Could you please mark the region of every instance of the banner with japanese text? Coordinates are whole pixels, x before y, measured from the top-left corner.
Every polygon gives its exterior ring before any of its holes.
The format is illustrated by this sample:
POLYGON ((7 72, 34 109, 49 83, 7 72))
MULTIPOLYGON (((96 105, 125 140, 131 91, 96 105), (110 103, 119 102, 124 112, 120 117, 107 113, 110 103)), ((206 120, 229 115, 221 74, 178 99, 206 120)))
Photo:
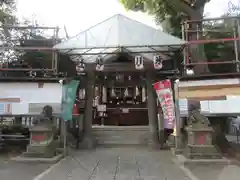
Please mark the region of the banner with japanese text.
POLYGON ((153 84, 153 86, 157 94, 159 102, 162 108, 164 119, 165 122, 164 123, 165 128, 170 129, 174 129, 175 125, 175 110, 174 106, 173 94, 171 86, 171 81, 169 80, 162 80, 164 81, 160 81, 153 84))
POLYGON ((61 114, 61 118, 65 121, 73 120, 72 119, 73 108, 75 103, 76 97, 76 93, 79 83, 79 81, 73 80, 65 84, 63 84, 62 89, 62 99, 61 114))

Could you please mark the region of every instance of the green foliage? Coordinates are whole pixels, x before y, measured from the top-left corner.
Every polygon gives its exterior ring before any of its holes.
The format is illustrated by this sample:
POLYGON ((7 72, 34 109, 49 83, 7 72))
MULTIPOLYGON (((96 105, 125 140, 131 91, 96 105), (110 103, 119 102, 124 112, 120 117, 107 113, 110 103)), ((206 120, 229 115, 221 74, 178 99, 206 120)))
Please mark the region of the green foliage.
POLYGON ((14 0, 2 0, 0 3, 0 22, 4 24, 5 23, 10 24, 14 24, 16 21, 16 16, 15 18, 14 13, 16 9, 16 1, 14 0))
MULTIPOLYGON (((233 41, 229 41, 229 42, 208 43, 204 45, 206 55, 209 62, 223 61, 234 61, 235 59, 234 43, 233 41)), ((233 31, 235 26, 236 21, 232 19, 226 19, 224 20, 210 23, 210 22, 206 23, 203 25, 203 29, 205 32, 203 38, 206 39, 218 39, 231 38, 234 36, 233 31)), ((209 68, 211 72, 217 73, 234 72, 235 70, 235 64, 218 64, 214 65, 209 65, 209 68)), ((238 21, 240 20, 239 18, 238 21)))
POLYGON ((211 0, 198 0, 194 1, 190 0, 121 0, 120 2, 122 3, 127 10, 140 11, 146 12, 155 17, 156 23, 163 25, 163 29, 166 31, 171 31, 167 33, 170 33, 176 36, 181 37, 181 21, 185 18, 190 18, 191 20, 191 16, 197 14, 195 13, 200 13, 198 17, 201 18, 203 15, 203 11, 202 13, 201 9, 204 8, 205 4, 211 0), (192 5, 191 2, 195 2, 192 5), (164 26, 167 25, 167 27, 164 26))
MULTIPOLYGON (((210 0, 196 0, 193 6, 187 2, 194 2, 190 0, 120 0, 126 9, 136 11, 143 11, 155 16, 157 23, 162 25, 164 31, 173 35, 181 38, 181 22, 185 19, 193 19, 195 20, 203 18, 203 11, 205 4, 210 0)), ((219 61, 231 61, 235 60, 234 45, 232 41, 228 43, 225 42, 221 43, 208 43, 204 45, 205 57, 198 56, 198 61, 202 61, 206 60, 210 62, 219 61)), ((204 22, 201 27, 201 31, 199 34, 199 38, 207 40, 213 39, 228 38, 233 37, 233 22, 231 18, 231 20, 227 19, 228 20, 220 21, 204 22)), ((235 68, 234 64, 217 64, 213 65, 208 65, 209 70, 213 73, 234 72, 235 68)), ((196 33, 190 33, 190 39, 194 40, 196 33)), ((226 13, 228 14, 224 16, 231 16, 231 13, 226 13)), ((197 62, 196 60, 192 62, 197 62)))

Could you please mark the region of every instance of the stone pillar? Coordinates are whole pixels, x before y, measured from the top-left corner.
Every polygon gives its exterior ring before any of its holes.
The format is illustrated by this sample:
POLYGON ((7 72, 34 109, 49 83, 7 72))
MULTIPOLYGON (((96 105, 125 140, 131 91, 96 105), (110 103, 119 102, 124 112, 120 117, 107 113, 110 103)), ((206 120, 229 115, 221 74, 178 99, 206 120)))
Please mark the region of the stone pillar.
POLYGON ((154 91, 152 84, 153 83, 152 80, 153 78, 151 74, 147 74, 146 84, 147 86, 147 98, 148 96, 147 103, 148 110, 149 128, 149 133, 150 137, 149 141, 149 145, 153 147, 158 147, 159 143, 158 138, 158 127, 157 110, 157 103, 156 94, 154 91))
POLYGON ((83 140, 80 145, 81 148, 85 148, 89 149, 95 147, 95 140, 92 134, 92 124, 93 108, 94 90, 95 90, 94 85, 95 76, 93 72, 89 72, 87 75, 87 80, 85 102, 84 118, 83 122, 84 136, 83 140))
MULTIPOLYGON (((159 137, 159 141, 161 146, 162 149, 165 143, 166 137, 165 138, 164 127, 164 118, 163 114, 162 109, 158 109, 158 127, 159 135, 158 133, 159 137)), ((160 108, 159 106, 158 108, 160 108)))
POLYGON ((177 80, 175 83, 174 81, 174 90, 175 106, 175 122, 176 130, 175 128, 176 133, 175 142, 175 151, 176 153, 180 153, 181 152, 182 144, 181 132, 182 124, 182 120, 180 116, 179 98, 179 85, 177 80))

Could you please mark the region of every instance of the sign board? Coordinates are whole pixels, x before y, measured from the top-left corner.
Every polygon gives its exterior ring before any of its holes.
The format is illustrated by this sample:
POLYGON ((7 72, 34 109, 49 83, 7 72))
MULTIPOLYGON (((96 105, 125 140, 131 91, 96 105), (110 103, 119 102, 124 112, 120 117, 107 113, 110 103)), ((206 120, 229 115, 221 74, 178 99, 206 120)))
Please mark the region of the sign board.
POLYGON ((62 119, 66 121, 72 120, 72 116, 73 108, 76 98, 76 94, 77 88, 79 84, 79 81, 73 80, 65 84, 63 84, 62 89, 62 98, 61 115, 62 119))
POLYGON ((106 105, 97 105, 97 111, 100 112, 106 112, 106 105))
POLYGON ((129 108, 122 108, 122 113, 129 113, 129 108))
POLYGON ((165 128, 172 129, 174 128, 175 120, 175 111, 173 97, 173 93, 171 87, 171 81, 169 80, 163 80, 165 81, 160 81, 153 84, 154 88, 156 91, 158 98, 159 101, 162 108, 163 113, 165 122, 165 128))

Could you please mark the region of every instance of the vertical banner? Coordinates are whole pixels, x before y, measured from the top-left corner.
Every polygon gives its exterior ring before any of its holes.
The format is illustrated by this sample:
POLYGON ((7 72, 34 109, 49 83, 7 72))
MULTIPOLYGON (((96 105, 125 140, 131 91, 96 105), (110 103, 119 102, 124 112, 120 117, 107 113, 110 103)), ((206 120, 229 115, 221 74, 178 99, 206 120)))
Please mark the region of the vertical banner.
POLYGON ((76 99, 76 93, 79 83, 79 81, 73 80, 65 84, 63 84, 62 89, 62 101, 61 112, 61 116, 64 121, 67 121, 72 120, 73 107, 76 99))
POLYGON ((165 122, 165 128, 170 129, 174 129, 175 123, 175 111, 173 97, 173 93, 171 87, 171 81, 169 80, 163 80, 165 81, 160 81, 153 84, 153 85, 158 97, 158 99, 162 108, 164 118, 165 122))

